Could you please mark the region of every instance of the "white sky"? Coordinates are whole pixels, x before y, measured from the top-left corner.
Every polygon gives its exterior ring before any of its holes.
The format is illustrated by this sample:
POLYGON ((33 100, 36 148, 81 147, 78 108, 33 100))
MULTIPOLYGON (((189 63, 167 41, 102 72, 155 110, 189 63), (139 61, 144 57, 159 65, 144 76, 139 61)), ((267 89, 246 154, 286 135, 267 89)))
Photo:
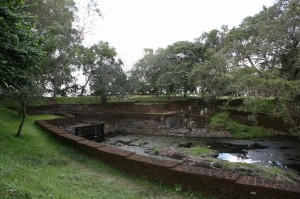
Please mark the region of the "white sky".
POLYGON ((274 0, 96 0, 103 16, 95 21, 92 27, 92 32, 85 35, 85 45, 91 45, 100 41, 106 41, 117 50, 118 55, 124 62, 124 70, 129 70, 136 61, 142 57, 144 48, 151 48, 155 50, 159 47, 167 47, 175 42, 184 40, 193 41, 197 38, 204 32, 214 29, 218 29, 223 25, 229 25, 230 28, 239 25, 244 17, 252 16, 262 10, 263 5, 268 7, 274 4, 274 0))

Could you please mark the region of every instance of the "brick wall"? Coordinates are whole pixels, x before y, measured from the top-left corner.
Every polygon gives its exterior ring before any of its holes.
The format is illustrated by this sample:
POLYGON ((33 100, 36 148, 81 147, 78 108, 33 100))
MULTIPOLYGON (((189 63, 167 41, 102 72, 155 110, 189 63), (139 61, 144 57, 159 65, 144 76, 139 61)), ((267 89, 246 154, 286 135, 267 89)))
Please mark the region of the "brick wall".
POLYGON ((51 124, 57 123, 57 120, 61 120, 65 122, 63 118, 47 121, 36 121, 37 124, 64 143, 74 146, 77 149, 91 157, 96 158, 113 166, 129 174, 155 181, 162 182, 171 185, 181 185, 183 188, 201 192, 208 196, 214 196, 218 198, 222 198, 239 199, 237 198, 254 199, 260 198, 269 199, 293 199, 300 198, 300 183, 288 183, 273 181, 267 181, 256 177, 244 176, 238 173, 227 171, 190 166, 181 165, 178 161, 162 160, 151 157, 143 156, 130 152, 108 146, 104 144, 94 142, 68 133, 51 124))

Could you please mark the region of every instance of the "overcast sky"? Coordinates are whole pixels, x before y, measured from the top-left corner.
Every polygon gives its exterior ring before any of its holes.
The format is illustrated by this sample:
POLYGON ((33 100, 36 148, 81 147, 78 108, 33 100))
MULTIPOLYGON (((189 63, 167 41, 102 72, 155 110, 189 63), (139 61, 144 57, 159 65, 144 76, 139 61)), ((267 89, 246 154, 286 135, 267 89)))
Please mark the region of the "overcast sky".
POLYGON ((241 23, 242 19, 248 16, 252 16, 262 10, 263 5, 268 7, 274 4, 274 0, 95 0, 97 1, 103 17, 95 20, 91 32, 85 36, 85 44, 90 45, 102 40, 109 42, 110 46, 115 47, 119 56, 124 61, 124 70, 129 70, 136 61, 142 57, 144 48, 151 48, 155 50, 160 47, 164 48, 178 41, 193 41, 204 32, 214 29, 218 29, 223 25, 229 25, 229 27, 237 26, 241 23))

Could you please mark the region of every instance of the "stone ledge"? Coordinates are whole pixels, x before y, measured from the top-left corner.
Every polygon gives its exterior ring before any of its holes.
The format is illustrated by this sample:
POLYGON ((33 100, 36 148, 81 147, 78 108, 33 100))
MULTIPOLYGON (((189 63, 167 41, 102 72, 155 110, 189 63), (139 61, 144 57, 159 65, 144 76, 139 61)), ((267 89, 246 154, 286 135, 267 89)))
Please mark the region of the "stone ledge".
POLYGON ((123 157, 127 157, 135 153, 133 152, 131 152, 115 148, 108 146, 103 146, 105 147, 101 147, 96 150, 100 151, 116 155, 123 157))
POLYGON ((165 160, 161 160, 156 158, 145 156, 140 155, 136 154, 134 154, 130 156, 126 159, 142 162, 148 164, 152 164, 152 165, 164 167, 171 168, 176 167, 174 166, 178 165, 178 162, 176 161, 165 160))
POLYGON ((187 173, 192 174, 200 175, 205 176, 212 177, 229 180, 234 181, 236 181, 240 175, 240 174, 228 171, 219 170, 215 169, 211 169, 199 167, 193 166, 192 166, 179 165, 172 169, 175 171, 187 173))
POLYGON ((92 141, 84 139, 85 140, 81 140, 77 142, 81 145, 84 145, 88 147, 96 149, 100 147, 104 147, 107 145, 100 143, 99 143, 92 141))
POLYGON ((42 123, 40 124, 39 122, 39 125, 43 127, 48 129, 49 128, 58 128, 56 127, 55 126, 48 123, 42 123))
POLYGON ((70 136, 70 134, 62 129, 55 127, 49 127, 51 128, 47 128, 45 129, 50 130, 53 132, 51 133, 58 134, 60 135, 61 134, 69 134, 70 136))
POLYGON ((84 138, 70 134, 66 133, 64 134, 59 134, 61 137, 66 138, 73 141, 77 142, 82 140, 86 140, 84 138))
POLYGON ((37 124, 49 124, 44 120, 39 120, 34 122, 37 124))
POLYGON ((240 176, 236 182, 237 184, 241 184, 250 186, 254 186, 258 187, 278 189, 292 192, 296 192, 300 193, 300 183, 288 183, 276 181, 265 180, 258 177, 246 176, 240 176))

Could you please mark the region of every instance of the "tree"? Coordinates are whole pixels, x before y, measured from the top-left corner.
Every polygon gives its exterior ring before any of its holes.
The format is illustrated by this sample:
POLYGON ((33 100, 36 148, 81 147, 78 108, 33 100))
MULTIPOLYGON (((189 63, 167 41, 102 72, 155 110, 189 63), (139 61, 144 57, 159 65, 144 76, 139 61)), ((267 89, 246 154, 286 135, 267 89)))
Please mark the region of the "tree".
POLYGON ((108 64, 108 65, 113 64, 115 64, 115 61, 117 54, 114 48, 110 46, 109 46, 108 42, 105 42, 101 41, 97 44, 95 44, 90 47, 86 48, 87 47, 80 46, 76 54, 77 63, 76 64, 79 69, 83 71, 82 72, 85 77, 85 81, 83 85, 81 86, 81 90, 80 94, 81 96, 86 92, 86 88, 96 72, 97 68, 101 65, 108 64))
POLYGON ((153 49, 144 49, 144 54, 142 58, 136 63, 135 64, 130 72, 129 81, 131 85, 132 90, 136 93, 147 94, 155 94, 158 96, 160 89, 157 83, 158 78, 161 73, 163 73, 164 69, 165 68, 167 63, 167 59, 166 50, 161 48, 159 48, 154 53, 153 49))
POLYGON ((0 54, 0 71, 1 75, 0 80, 0 90, 3 95, 7 96, 11 95, 22 103, 22 119, 17 132, 16 136, 21 137, 22 128, 25 121, 26 113, 26 101, 32 93, 35 82, 32 78, 33 71, 38 69, 39 63, 43 56, 43 52, 39 46, 41 45, 41 38, 35 30, 33 23, 31 23, 32 16, 27 12, 25 10, 24 2, 20 0, 21 1, 0 1, 0 23, 1 27, 0 32, 0 45, 1 49, 0 54))
POLYGON ((18 128, 18 130, 16 134, 16 137, 21 137, 23 126, 25 122, 27 104, 35 99, 41 95, 41 90, 39 86, 33 80, 32 82, 25 85, 22 85, 19 90, 10 91, 11 96, 15 99, 20 103, 19 113, 21 116, 22 117, 21 122, 18 128))
POLYGON ((45 44, 43 48, 46 53, 46 57, 43 62, 41 69, 37 75, 41 84, 44 85, 45 89, 54 97, 60 94, 64 94, 74 86, 70 85, 74 82, 74 78, 72 74, 76 69, 73 65, 78 61, 74 59, 76 54, 77 46, 81 44, 85 32, 87 27, 87 23, 86 19, 94 13, 100 14, 94 0, 90 0, 86 8, 86 16, 84 12, 84 19, 81 26, 76 14, 78 11, 74 0, 49 0, 45 1, 33 0, 27 0, 27 4, 35 4, 35 7, 28 8, 29 11, 38 16, 36 22, 35 20, 37 31, 45 37, 45 44))
POLYGON ((38 70, 38 63, 43 55, 43 51, 39 47, 42 43, 42 39, 37 32, 33 31, 35 27, 30 19, 35 18, 24 10, 24 5, 23 1, 19 0, 13 1, 5 0, 0 2, 0 49, 1 47, 0 56, 0 90, 5 89, 11 89, 13 90, 18 89, 29 81, 28 77, 28 73, 38 70))
POLYGON ((297 0, 279 0, 274 5, 269 8, 264 8, 264 10, 252 17, 245 18, 239 27, 231 30, 227 38, 229 44, 228 49, 232 56, 236 66, 247 67, 252 67, 258 69, 261 73, 261 75, 270 74, 270 72, 277 74, 279 69, 281 73, 281 77, 291 80, 299 79, 300 73, 299 67, 300 61, 299 57, 300 51, 300 31, 298 27, 300 26, 300 21, 299 17, 300 13, 300 2, 297 0))
POLYGON ((90 81, 90 85, 91 91, 96 95, 100 95, 101 103, 105 104, 111 95, 119 95, 123 96, 126 92, 126 75, 122 69, 123 62, 119 59, 116 58, 117 54, 114 48, 110 47, 107 42, 100 42, 99 46, 94 46, 96 55, 95 65, 91 69, 92 75, 90 81))
POLYGON ((198 43, 185 41, 181 41, 167 47, 167 52, 168 64, 165 70, 169 73, 172 73, 172 75, 166 75, 175 79, 173 83, 177 83, 173 86, 178 88, 177 91, 182 91, 185 97, 188 91, 192 92, 196 90, 196 86, 192 77, 192 70, 196 64, 202 63, 204 60, 204 50, 202 45, 198 43))
POLYGON ((208 49, 205 53, 205 61, 201 64, 196 65, 193 70, 193 78, 195 78, 195 82, 197 86, 200 90, 202 94, 202 96, 206 96, 206 94, 213 98, 225 95, 231 92, 231 77, 229 73, 227 68, 228 60, 225 54, 221 52, 217 52, 213 49, 208 49))
POLYGON ((73 0, 50 0, 46 1, 32 0, 28 0, 27 4, 33 4, 36 6, 28 8, 28 10, 39 17, 35 20, 37 31, 45 37, 45 44, 43 45, 43 49, 46 53, 46 57, 43 61, 41 69, 37 74, 39 78, 40 83, 45 86, 46 90, 51 92, 54 98, 57 94, 61 86, 71 81, 71 70, 70 66, 73 60, 74 48, 81 40, 79 32, 72 26, 75 19, 75 14, 76 8, 73 0))
POLYGON ((230 92, 230 83, 231 78, 229 74, 230 69, 231 65, 229 57, 225 49, 226 45, 226 39, 228 32, 227 26, 224 26, 219 30, 214 29, 209 32, 204 33, 195 41, 203 46, 203 55, 202 62, 196 64, 192 71, 194 80, 197 86, 201 90, 202 96, 206 96, 207 93, 213 98, 224 95, 230 92))

